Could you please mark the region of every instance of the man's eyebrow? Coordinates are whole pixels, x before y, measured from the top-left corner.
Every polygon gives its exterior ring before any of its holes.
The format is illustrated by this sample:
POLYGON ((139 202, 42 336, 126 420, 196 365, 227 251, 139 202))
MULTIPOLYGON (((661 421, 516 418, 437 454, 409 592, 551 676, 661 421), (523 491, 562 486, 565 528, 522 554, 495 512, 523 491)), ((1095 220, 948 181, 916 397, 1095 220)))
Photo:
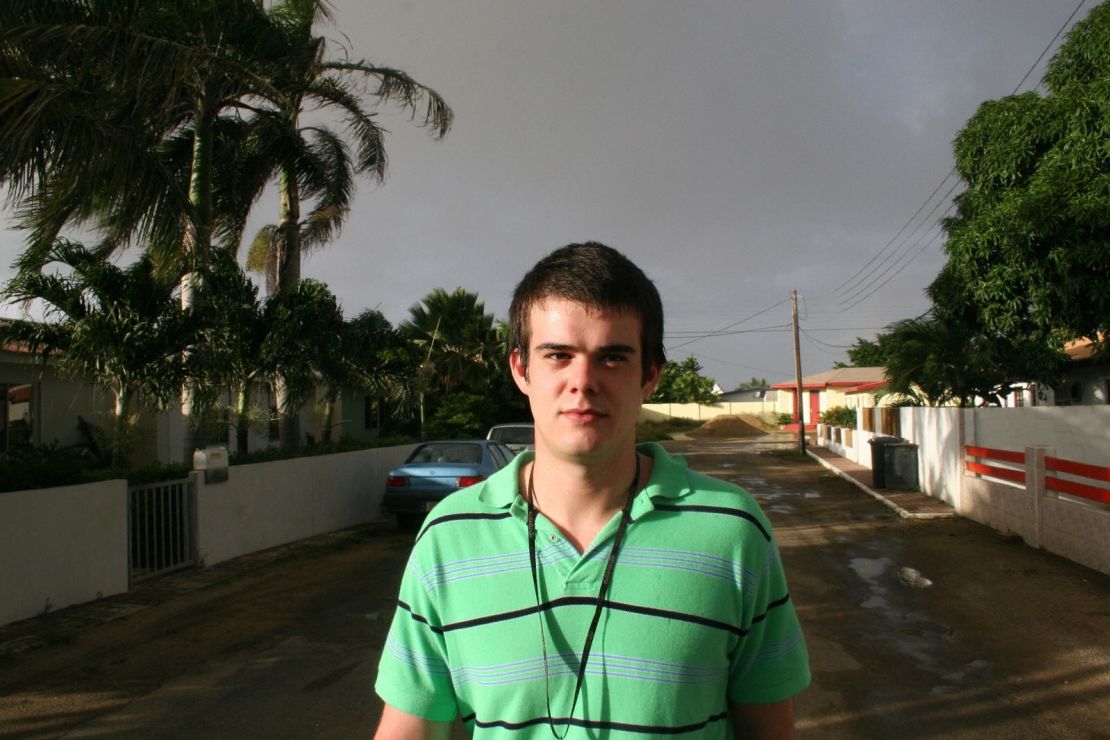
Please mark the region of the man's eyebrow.
MULTIPOLYGON (((636 350, 632 345, 618 344, 610 344, 598 348, 597 352, 605 354, 619 353, 626 354, 636 354, 636 350)), ((534 348, 535 351, 571 351, 576 349, 575 345, 556 343, 541 343, 534 348)))

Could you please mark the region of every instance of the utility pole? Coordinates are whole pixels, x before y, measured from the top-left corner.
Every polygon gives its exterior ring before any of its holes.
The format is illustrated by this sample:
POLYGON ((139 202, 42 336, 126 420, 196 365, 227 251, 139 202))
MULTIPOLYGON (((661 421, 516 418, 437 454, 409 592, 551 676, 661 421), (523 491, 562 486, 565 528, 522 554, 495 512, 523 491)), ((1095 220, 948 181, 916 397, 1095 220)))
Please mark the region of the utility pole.
POLYGON ((801 367, 797 300, 797 292, 795 288, 791 293, 792 305, 792 319, 795 363, 796 377, 796 401, 799 438, 799 450, 802 454, 806 454, 805 419, 803 396, 803 385, 801 367))

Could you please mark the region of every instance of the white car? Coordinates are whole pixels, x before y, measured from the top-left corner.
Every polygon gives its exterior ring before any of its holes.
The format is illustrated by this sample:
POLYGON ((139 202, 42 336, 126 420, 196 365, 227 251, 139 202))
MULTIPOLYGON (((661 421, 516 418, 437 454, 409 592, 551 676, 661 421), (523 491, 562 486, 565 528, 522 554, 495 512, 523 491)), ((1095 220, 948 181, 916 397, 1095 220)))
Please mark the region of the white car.
POLYGON ((534 449, 534 423, 510 423, 496 425, 491 428, 487 435, 487 439, 501 442, 515 453, 534 449))

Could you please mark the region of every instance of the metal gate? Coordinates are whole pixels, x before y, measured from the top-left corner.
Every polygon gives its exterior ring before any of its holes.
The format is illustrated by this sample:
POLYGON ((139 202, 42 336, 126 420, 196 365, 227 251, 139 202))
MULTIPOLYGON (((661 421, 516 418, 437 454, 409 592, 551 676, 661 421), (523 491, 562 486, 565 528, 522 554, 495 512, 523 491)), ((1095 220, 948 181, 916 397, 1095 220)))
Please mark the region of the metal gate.
POLYGON ((128 527, 129 539, 129 579, 131 584, 157 575, 196 565, 196 546, 195 489, 190 478, 129 487, 128 527))

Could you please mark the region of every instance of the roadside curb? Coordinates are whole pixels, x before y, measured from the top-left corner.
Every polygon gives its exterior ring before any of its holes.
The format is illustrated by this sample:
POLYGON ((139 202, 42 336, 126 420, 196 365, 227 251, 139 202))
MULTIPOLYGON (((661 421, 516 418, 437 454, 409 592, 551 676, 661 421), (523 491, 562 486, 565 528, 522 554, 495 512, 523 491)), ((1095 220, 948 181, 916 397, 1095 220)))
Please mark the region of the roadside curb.
POLYGON ((870 496, 897 513, 903 519, 921 520, 944 519, 956 517, 955 512, 911 512, 882 495, 820 456, 813 453, 807 447, 806 454, 821 465, 854 485, 870 496))

